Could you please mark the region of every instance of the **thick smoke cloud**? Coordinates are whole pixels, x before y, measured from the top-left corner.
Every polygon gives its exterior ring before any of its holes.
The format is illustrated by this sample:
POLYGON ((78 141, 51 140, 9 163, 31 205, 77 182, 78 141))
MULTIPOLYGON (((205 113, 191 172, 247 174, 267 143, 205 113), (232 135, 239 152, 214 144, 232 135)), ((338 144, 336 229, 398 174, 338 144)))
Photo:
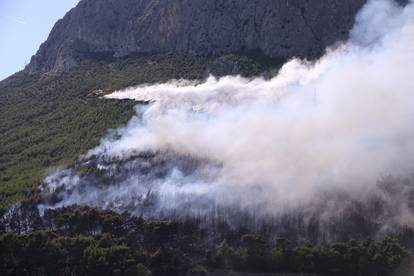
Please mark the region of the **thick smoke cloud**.
POLYGON ((386 216, 395 223, 413 225, 414 218, 403 188, 398 195, 398 202, 391 203, 378 181, 391 175, 396 179, 409 179, 414 171, 414 6, 412 2, 403 8, 392 1, 378 0, 369 2, 359 14, 348 42, 328 50, 322 58, 315 62, 294 59, 283 66, 278 75, 269 80, 261 78, 247 79, 239 77, 209 78, 203 82, 173 81, 163 84, 139 86, 111 94, 106 98, 154 101, 147 106, 137 105, 137 114, 129 123, 88 153, 84 164, 92 164, 98 172, 92 177, 79 174, 76 169, 61 170, 45 179, 45 192, 58 193, 60 200, 46 207, 53 207, 74 204, 82 204, 140 213, 152 197, 157 198, 155 208, 150 211, 159 215, 162 210, 200 214, 220 207, 227 208, 234 207, 258 214, 275 216, 298 209, 306 210, 319 209, 321 217, 328 218, 348 208, 347 201, 364 202, 375 197, 391 204, 395 212, 386 216), (112 177, 111 185, 102 185, 98 180, 99 176, 112 177), (149 170, 161 170, 157 176, 142 170, 146 165, 149 170))

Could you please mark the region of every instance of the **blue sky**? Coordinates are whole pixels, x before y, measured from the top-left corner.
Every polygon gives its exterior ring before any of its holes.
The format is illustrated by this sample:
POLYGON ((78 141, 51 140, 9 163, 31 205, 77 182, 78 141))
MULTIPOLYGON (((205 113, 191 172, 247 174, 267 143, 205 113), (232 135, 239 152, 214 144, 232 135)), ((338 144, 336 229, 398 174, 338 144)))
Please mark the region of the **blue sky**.
POLYGON ((32 55, 35 54, 41 43, 45 41, 55 22, 64 16, 64 14, 77 4, 80 0, 0 0, 0 80, 24 68, 26 62, 29 62, 32 55))

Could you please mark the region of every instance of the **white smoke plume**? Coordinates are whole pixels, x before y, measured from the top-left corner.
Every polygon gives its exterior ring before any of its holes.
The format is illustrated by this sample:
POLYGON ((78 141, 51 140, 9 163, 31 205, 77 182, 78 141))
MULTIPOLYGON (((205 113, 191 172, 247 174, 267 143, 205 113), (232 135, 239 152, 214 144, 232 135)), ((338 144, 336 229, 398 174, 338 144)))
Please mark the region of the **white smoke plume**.
MULTIPOLYGON (((89 185, 74 172, 60 171, 45 180, 47 191, 61 190, 63 200, 53 207, 77 203, 134 212, 137 205, 133 200, 147 198, 151 192, 158 192, 161 208, 174 209, 185 207, 200 211, 211 206, 235 206, 239 208, 258 210, 262 213, 275 215, 297 208, 310 208, 324 198, 326 212, 340 212, 342 207, 335 199, 325 195, 337 190, 350 200, 363 201, 374 194, 381 196, 377 186, 378 180, 389 175, 397 177, 411 177, 414 171, 414 2, 402 7, 390 0, 374 0, 368 2, 358 16, 348 42, 329 50, 322 58, 315 62, 294 59, 284 65, 277 76, 269 80, 261 78, 247 79, 239 77, 209 78, 203 82, 175 81, 154 85, 144 85, 116 92, 106 97, 113 99, 133 99, 141 101, 154 101, 149 106, 137 106, 137 115, 124 127, 117 130, 116 138, 105 138, 99 146, 88 153, 88 158, 93 157, 103 160, 116 160, 121 163, 142 152, 163 153, 205 161, 188 175, 176 166, 164 178, 158 178, 148 186, 148 181, 133 172, 111 186, 89 185)), ((402 224, 414 225, 414 218, 405 199, 400 201, 397 220, 402 224)))

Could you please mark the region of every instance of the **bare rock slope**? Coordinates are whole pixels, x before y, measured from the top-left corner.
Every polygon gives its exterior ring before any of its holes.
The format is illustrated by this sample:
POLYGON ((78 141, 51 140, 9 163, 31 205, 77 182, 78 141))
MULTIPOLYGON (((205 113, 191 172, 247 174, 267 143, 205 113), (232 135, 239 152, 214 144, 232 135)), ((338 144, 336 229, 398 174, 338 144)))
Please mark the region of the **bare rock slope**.
POLYGON ((294 56, 311 57, 319 55, 326 47, 338 40, 345 39, 353 23, 355 14, 367 0, 81 0, 79 4, 56 23, 47 41, 43 44, 26 69, 31 73, 61 71, 78 65, 83 59, 92 58, 125 57, 133 55, 142 55, 158 53, 187 53, 201 55, 218 55, 245 50, 256 50, 270 57, 287 58, 294 56))

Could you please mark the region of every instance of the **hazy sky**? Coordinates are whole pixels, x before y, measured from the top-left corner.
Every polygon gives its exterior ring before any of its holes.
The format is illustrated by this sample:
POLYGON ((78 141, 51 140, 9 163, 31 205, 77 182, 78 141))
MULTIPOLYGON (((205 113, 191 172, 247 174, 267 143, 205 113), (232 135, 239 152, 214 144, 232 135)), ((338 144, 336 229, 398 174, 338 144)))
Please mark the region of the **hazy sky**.
POLYGON ((36 52, 42 42, 46 40, 49 33, 56 21, 64 16, 64 14, 77 4, 80 0, 0 0, 0 80, 24 68, 25 63, 30 61, 31 56, 36 52))

